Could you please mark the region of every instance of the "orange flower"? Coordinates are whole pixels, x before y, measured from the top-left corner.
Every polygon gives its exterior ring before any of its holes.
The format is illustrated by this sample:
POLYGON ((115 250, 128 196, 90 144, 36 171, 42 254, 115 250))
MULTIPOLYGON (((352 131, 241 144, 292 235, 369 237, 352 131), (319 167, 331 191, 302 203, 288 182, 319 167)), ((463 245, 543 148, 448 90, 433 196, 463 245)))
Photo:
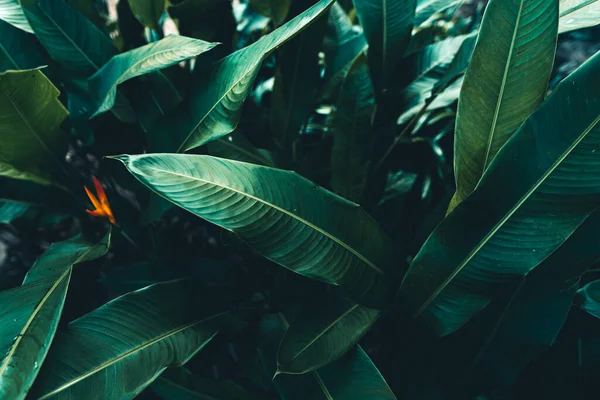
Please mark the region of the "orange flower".
POLYGON ((85 185, 84 188, 93 205, 95 208, 95 210, 86 210, 88 214, 98 217, 107 217, 112 224, 114 225, 116 222, 111 210, 105 193, 103 188, 97 178, 93 175, 93 179, 95 187, 99 200, 98 200, 85 185))

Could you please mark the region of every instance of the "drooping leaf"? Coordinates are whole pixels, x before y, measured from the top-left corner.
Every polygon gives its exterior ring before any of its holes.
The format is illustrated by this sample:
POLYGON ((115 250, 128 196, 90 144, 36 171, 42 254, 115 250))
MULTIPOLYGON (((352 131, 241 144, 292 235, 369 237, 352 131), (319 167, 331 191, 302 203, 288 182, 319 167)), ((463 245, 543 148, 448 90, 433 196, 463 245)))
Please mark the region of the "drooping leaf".
POLYGON ((409 42, 415 14, 416 0, 391 1, 387 0, 354 0, 357 16, 364 30, 369 47, 368 51, 370 71, 377 94, 381 93, 388 88, 394 70, 403 56, 409 42))
POLYGON ((449 207, 450 211, 475 189, 482 175, 498 151, 528 116, 535 110, 545 97, 548 80, 552 69, 557 42, 558 16, 558 4, 556 0, 515 1, 509 0, 491 0, 486 9, 473 55, 466 72, 459 100, 456 122, 454 165, 457 191, 449 207))
POLYGON ((0 201, 0 224, 9 224, 14 220, 22 216, 29 208, 29 204, 22 203, 8 202, 4 202, 0 201))
POLYGON ((317 18, 323 14, 333 2, 333 0, 320 0, 317 4, 255 43, 234 53, 217 63, 210 74, 182 105, 177 111, 157 124, 157 131, 154 135, 162 138, 163 143, 158 144, 155 150, 181 152, 189 150, 232 132, 235 128, 241 115, 243 103, 248 95, 263 60, 277 48, 282 45, 308 26, 317 18))
POLYGON ((68 114, 66 110, 58 100, 59 91, 39 70, 8 71, 0 74, 0 174, 12 178, 29 180, 49 185, 61 173, 62 161, 67 149, 67 137, 59 130, 59 126, 68 114))
POLYGON ((33 33, 32 29, 24 14, 23 10, 18 0, 0 0, 0 19, 10 24, 19 29, 29 33, 33 33))
POLYGON ((317 369, 329 364, 344 355, 356 344, 375 322, 379 315, 379 311, 364 307, 338 295, 324 298, 322 302, 318 302, 306 306, 293 320, 282 339, 277 355, 277 366, 279 373, 296 374, 303 374, 317 369))
POLYGON ((151 387, 152 391, 163 398, 167 399, 190 400, 248 400, 257 399, 257 397, 231 381, 220 380, 216 380, 202 376, 194 375, 183 367, 177 368, 169 368, 158 377, 151 387))
POLYGON ((135 77, 153 72, 176 64, 187 59, 198 55, 213 48, 216 44, 176 35, 170 35, 158 41, 112 57, 109 61, 92 76, 88 80, 87 84, 90 96, 84 106, 74 107, 82 112, 72 117, 88 119, 112 108, 115 102, 117 91, 117 85, 135 77))
POLYGON ((106 253, 110 239, 109 235, 95 245, 89 244, 79 236, 66 241, 53 244, 37 261, 26 278, 23 285, 15 289, 0 293, 0 316, 3 322, 0 328, 0 349, 3 355, 0 361, 0 397, 15 400, 24 399, 39 371, 53 339, 62 311, 71 276, 72 266, 78 263, 94 259, 106 253))
POLYGON ((43 66, 45 63, 37 47, 35 37, 1 20, 0 21, 0 73, 9 70, 18 70, 31 69, 43 66))
POLYGON ((389 301, 391 286, 390 278, 387 274, 390 257, 388 240, 373 219, 360 207, 333 194, 292 172, 200 155, 156 154, 156 155, 117 156, 135 177, 162 197, 208 221, 234 232, 265 257, 297 273, 341 286, 359 303, 379 307, 389 301))
POLYGON ((165 0, 128 0, 131 9, 136 18, 145 26, 150 29, 159 30, 159 22, 162 15, 165 10, 165 0))
POLYGON ((593 79, 600 71, 600 54, 596 54, 561 83, 548 98, 525 122, 507 142, 488 168, 476 190, 441 223, 425 243, 415 258, 402 284, 401 291, 404 303, 415 316, 423 318, 440 334, 450 333, 462 325, 488 304, 500 288, 523 277, 558 247, 596 207, 600 198, 600 157, 596 155, 597 140, 600 135, 600 99, 595 95, 600 88, 600 81, 593 79))
POLYGON ((418 0, 417 2, 415 14, 414 25, 416 27, 426 22, 429 18, 435 14, 446 11, 450 11, 458 7, 464 0, 418 0))
POLYGON ((600 24, 600 1, 596 0, 560 0, 560 15, 558 33, 564 33, 579 29, 591 27, 600 24))
POLYGON ((271 19, 276 26, 281 25, 285 20, 287 16, 291 5, 293 0, 250 0, 249 5, 254 9, 261 14, 271 19))
POLYGON ((372 145, 372 121, 375 108, 375 101, 373 87, 365 57, 356 60, 341 88, 336 109, 334 133, 334 143, 332 151, 332 188, 335 193, 347 199, 357 203, 361 202, 369 168, 369 162, 372 145))
POLYGON ((272 167, 276 166, 272 154, 266 150, 255 148, 240 131, 237 130, 228 135, 210 142, 207 145, 209 153, 214 156, 221 158, 225 158, 233 160, 272 167))
POLYGON ((45 363, 32 389, 32 394, 36 399, 73 398, 93 398, 100 392, 104 398, 132 398, 159 376, 167 367, 183 365, 209 342, 218 332, 218 317, 232 310, 231 294, 199 287, 199 283, 192 280, 178 280, 153 285, 122 296, 70 323, 66 329, 58 331, 45 363))
POLYGON ((72 74, 72 78, 79 77, 87 78, 94 73, 113 56, 116 52, 110 37, 101 32, 94 24, 63 1, 45 0, 21 0, 25 14, 36 36, 53 59, 57 61, 64 70, 72 74))

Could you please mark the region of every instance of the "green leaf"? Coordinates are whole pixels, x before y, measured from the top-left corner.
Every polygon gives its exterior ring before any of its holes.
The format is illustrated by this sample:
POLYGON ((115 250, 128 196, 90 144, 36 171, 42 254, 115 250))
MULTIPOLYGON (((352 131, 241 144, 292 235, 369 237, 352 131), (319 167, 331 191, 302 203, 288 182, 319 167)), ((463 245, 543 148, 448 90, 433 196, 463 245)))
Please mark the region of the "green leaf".
POLYGON ((165 0, 128 0, 130 8, 137 19, 145 26, 150 29, 159 30, 159 22, 161 17, 165 10, 165 0))
POLYGON ((466 72, 459 99, 456 122, 454 166, 457 186, 456 193, 449 207, 449 211, 466 198, 475 188, 496 154, 521 124, 539 105, 545 97, 548 80, 552 70, 557 41, 558 5, 556 0, 513 1, 505 0, 491 0, 486 9, 472 57, 466 72))
POLYGON ((0 19, 10 24, 19 29, 29 33, 33 33, 33 31, 27 20, 25 16, 22 8, 18 0, 0 0, 0 19))
POLYGON ((307 306, 301 311, 291 323, 282 340, 277 355, 278 372, 289 374, 303 374, 320 368, 338 359, 346 353, 356 344, 375 322, 379 316, 380 312, 359 305, 345 298, 337 296, 328 296, 322 300, 307 306))
POLYGON ((9 70, 18 70, 33 69, 44 65, 45 63, 38 49, 36 40, 34 36, 16 28, 0 19, 0 73, 9 70))
POLYGON ((58 100, 59 90, 38 70, 27 70, 23 71, 8 71, 0 74, 0 174, 12 178, 29 180, 49 185, 62 169, 62 160, 67 149, 67 137, 59 130, 59 126, 68 114, 66 110, 58 100))
POLYGON ((160 151, 181 152, 189 150, 232 132, 240 119, 243 103, 251 89, 255 77, 258 72, 263 60, 277 48, 292 38, 308 26, 328 9, 334 0, 320 0, 317 4, 255 43, 232 54, 217 63, 208 77, 202 81, 201 85, 193 91, 190 97, 177 112, 157 124, 158 131, 155 136, 162 136, 163 143, 158 145, 160 151))
POLYGON ((359 303, 380 307, 390 301, 391 289, 390 277, 386 275, 390 261, 390 245, 387 238, 373 219, 360 207, 329 192, 293 172, 200 155, 157 154, 114 157, 122 161, 138 180, 166 199, 198 216, 235 233, 265 257, 297 273, 341 286, 359 303))
POLYGON ((429 18, 435 14, 443 12, 451 11, 454 9, 459 7, 463 2, 463 0, 418 0, 415 13, 414 26, 418 26, 426 22, 429 18))
POLYGON ((558 33, 564 33, 579 29, 591 27, 600 24, 600 1, 596 0, 560 0, 560 15, 558 33))
POLYGON ((335 117, 334 136, 334 143, 331 156, 332 170, 332 190, 337 194, 347 199, 357 203, 361 202, 369 168, 372 144, 372 121, 375 110, 374 92, 365 57, 356 60, 343 84, 339 95, 335 117))
POLYGON ((112 108, 115 103, 117 92, 117 85, 135 77, 153 72, 168 67, 212 49, 217 44, 176 35, 170 35, 158 41, 112 57, 104 66, 88 79, 87 84, 89 92, 89 97, 83 106, 74 107, 82 112, 72 117, 89 119, 112 108))
POLYGON ((409 311, 428 322, 440 334, 447 334, 457 329, 488 304, 506 284, 524 276, 556 249, 597 206, 600 199, 600 155, 595 155, 600 134, 600 99, 596 94, 600 89, 600 81, 594 78, 600 71, 600 54, 596 54, 557 86, 551 95, 521 126, 507 142, 488 168, 476 190, 439 224, 416 256, 402 284, 400 292, 409 311))
POLYGON ((179 280, 153 285, 122 296, 70 323, 66 329, 58 331, 45 363, 32 389, 32 394, 37 400, 58 398, 79 399, 94 398, 99 392, 107 399, 132 398, 152 382, 166 367, 183 365, 209 342, 218 332, 217 318, 231 310, 231 296, 223 291, 208 290, 192 280, 179 280))
POLYGON ((33 29, 36 36, 53 59, 66 71, 73 75, 69 78, 81 77, 86 78, 94 73, 113 56, 116 52, 110 37, 101 32, 94 24, 63 1, 47 0, 20 0, 26 16, 33 29))
POLYGON ((587 284, 582 288, 577 291, 577 295, 579 299, 580 306, 584 311, 597 318, 600 318, 600 280, 596 280, 587 284))
POLYGON ((24 398, 33 383, 46 356, 56 330, 64 304, 73 265, 96 258, 106 253, 110 236, 108 235, 97 245, 90 245, 79 236, 66 241, 53 244, 37 261, 31 270, 23 285, 15 289, 0 293, 0 317, 3 322, 0 328, 0 349, 3 355, 0 361, 0 398, 18 400, 24 398), (76 249, 76 254, 71 252, 76 249))
POLYGON ((102 31, 108 32, 107 27, 104 21, 100 16, 97 9, 96 10, 95 0, 65 0, 70 6, 83 15, 102 31))
POLYGON ((239 130, 237 130, 226 136, 207 143, 207 147, 210 154, 217 157, 272 167, 276 166, 272 154, 266 150, 255 148, 239 130))
POLYGON ((5 202, 0 202, 0 224, 10 224, 14 220, 20 217, 29 209, 30 205, 25 203, 5 202))
POLYGON ((293 0, 250 0, 249 5, 254 9, 261 14, 271 19, 276 26, 280 26, 285 20, 287 16, 291 5, 293 0))
POLYGON ((162 398, 166 399, 189 400, 249 400, 258 398, 231 381, 217 380, 193 374, 181 366, 180 368, 169 368, 159 376, 157 380, 151 386, 152 391, 162 398))
POLYGON ((416 0, 404 0, 400 1, 388 0, 354 0, 357 16, 363 28, 369 47, 368 55, 371 74, 377 94, 382 93, 387 89, 395 69, 402 58, 409 43, 416 9, 416 0))

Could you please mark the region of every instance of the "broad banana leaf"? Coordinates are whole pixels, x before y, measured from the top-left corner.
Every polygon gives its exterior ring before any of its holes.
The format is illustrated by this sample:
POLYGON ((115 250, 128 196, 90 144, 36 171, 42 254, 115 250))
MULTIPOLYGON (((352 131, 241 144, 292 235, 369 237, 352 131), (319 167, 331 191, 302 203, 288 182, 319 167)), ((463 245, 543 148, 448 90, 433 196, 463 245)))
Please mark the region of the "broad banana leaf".
POLYGON ((463 0, 418 0, 416 6, 415 17, 414 22, 414 26, 417 27, 425 22, 432 16, 435 14, 443 12, 450 12, 455 9, 459 7, 463 2, 463 0))
POLYGON ((456 123, 454 167, 457 187, 456 193, 449 206, 449 212, 473 191, 496 154, 524 120, 535 110, 544 99, 550 74, 552 70, 557 41, 558 17, 558 2, 554 0, 491 0, 486 9, 472 57, 466 72, 458 104, 456 123))
POLYGON ((417 317, 421 317, 442 335, 456 330, 487 305, 507 283, 523 277, 563 243, 600 203, 600 155, 597 151, 600 134, 600 97, 596 96, 600 88, 600 53, 598 53, 560 83, 546 101, 527 119, 505 145, 488 168, 476 190, 439 224, 416 256, 402 284, 400 292, 406 306, 417 317))
POLYGON ((209 342, 218 332, 218 317, 227 313, 232 307, 231 296, 227 293, 200 287, 198 282, 191 280, 178 280, 153 285, 122 296, 72 322, 64 329, 58 331, 45 363, 32 389, 32 399, 92 399, 102 392, 102 399, 130 399, 136 396, 168 367, 183 365, 209 342))
POLYGON ((337 194, 353 202, 360 203, 362 199, 368 173, 373 139, 372 122, 375 109, 375 103, 374 92, 365 57, 357 58, 341 88, 336 109, 334 132, 334 143, 331 155, 332 175, 332 190, 337 194))
POLYGON ((159 30, 159 22, 165 10, 165 0, 128 0, 131 10, 137 19, 145 26, 150 29, 159 30))
POLYGON ((25 16, 22 8, 18 0, 0 0, 0 19, 10 24, 19 29, 29 33, 33 33, 33 31, 27 20, 25 16))
POLYGON ((579 29, 591 27, 600 24, 600 1, 596 0, 560 0, 560 16, 558 33, 564 33, 579 29))
POLYGON ((9 202, 0 201, 0 224, 9 224, 16 219, 20 217, 28 211, 30 205, 25 203, 9 202))
POLYGON ((3 355, 0 362, 0 398, 15 400, 24 399, 43 363, 59 322, 68 288, 73 265, 99 257, 107 252, 111 235, 107 236, 95 245, 89 244, 79 236, 66 241, 53 244, 37 261, 28 275, 33 279, 26 279, 23 286, 0 293, 0 318, 2 322, 0 329, 0 350, 3 355))
POLYGON ((47 184, 58 182, 64 172, 62 161, 67 150, 67 136, 60 131, 59 127, 68 114, 66 110, 58 100, 59 91, 38 69, 33 70, 9 71, 0 74, 0 175, 47 184))
POLYGON ((0 21, 0 73, 9 70, 21 70, 37 68, 44 65, 45 63, 38 49, 35 37, 1 20, 0 21))
POLYGON ((370 70, 376 92, 379 95, 387 89, 395 69, 404 55, 409 43, 414 20, 416 5, 416 0, 403 0, 399 1, 381 0, 354 0, 357 15, 369 46, 368 54, 370 70))
POLYGON ((303 374, 320 368, 338 359, 350 350, 372 326, 380 315, 379 311, 364 307, 338 295, 326 297, 323 301, 308 305, 301 311, 291 323, 281 341, 277 355, 277 373, 296 374, 303 374))
POLYGON ((235 233, 265 257, 299 274, 342 286, 355 301, 380 308, 390 300, 391 284, 389 276, 390 246, 388 239, 374 220, 360 207, 329 192, 293 172, 200 155, 154 154, 153 155, 116 156, 137 179, 161 196, 198 216, 235 233))
POLYGON ((112 108, 115 103, 117 92, 117 85, 135 77, 153 72, 168 67, 212 49, 216 44, 177 35, 170 35, 158 41, 112 57, 106 64, 87 80, 89 96, 80 107, 73 107, 81 112, 71 117, 89 119, 112 108))
POLYGON ((157 123, 155 137, 161 137, 161 143, 154 146, 156 151, 183 152, 194 148, 232 132, 239 121, 243 104, 250 91, 263 60, 275 50, 307 27, 327 10, 334 0, 320 0, 318 3, 271 33, 265 36, 255 43, 232 54, 218 62, 211 72, 191 94, 178 110, 157 123))

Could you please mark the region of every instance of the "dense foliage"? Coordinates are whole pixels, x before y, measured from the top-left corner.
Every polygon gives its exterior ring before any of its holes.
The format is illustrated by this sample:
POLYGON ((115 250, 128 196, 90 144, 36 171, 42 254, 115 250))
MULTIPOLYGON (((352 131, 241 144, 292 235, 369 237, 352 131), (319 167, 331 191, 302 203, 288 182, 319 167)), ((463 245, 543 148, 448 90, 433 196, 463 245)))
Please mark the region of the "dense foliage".
POLYGON ((567 37, 595 37, 594 26, 600 25, 600 0, 494 0, 472 3, 456 0, 0 0, 0 313, 0 399, 254 399, 319 400, 597 398, 600 363, 600 277, 595 269, 600 251, 600 53, 568 71, 556 61, 557 47, 567 37))

